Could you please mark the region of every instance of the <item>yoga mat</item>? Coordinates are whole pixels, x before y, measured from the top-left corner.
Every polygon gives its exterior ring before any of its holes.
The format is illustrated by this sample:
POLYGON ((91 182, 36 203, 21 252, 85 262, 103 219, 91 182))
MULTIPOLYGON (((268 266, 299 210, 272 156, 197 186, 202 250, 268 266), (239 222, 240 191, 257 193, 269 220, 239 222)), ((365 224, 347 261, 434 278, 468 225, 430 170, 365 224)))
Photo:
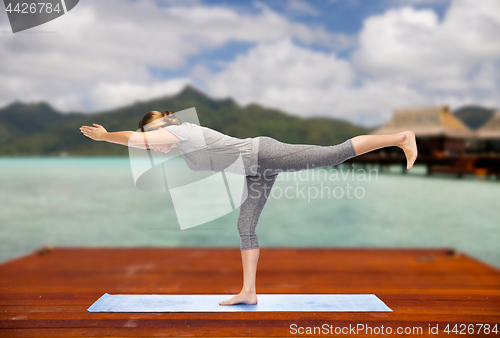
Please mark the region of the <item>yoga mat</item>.
POLYGON ((219 302, 230 298, 234 295, 221 294, 217 295, 127 295, 122 294, 112 295, 106 293, 88 308, 88 312, 393 312, 375 294, 258 294, 258 304, 254 305, 241 304, 233 305, 219 305, 219 302))

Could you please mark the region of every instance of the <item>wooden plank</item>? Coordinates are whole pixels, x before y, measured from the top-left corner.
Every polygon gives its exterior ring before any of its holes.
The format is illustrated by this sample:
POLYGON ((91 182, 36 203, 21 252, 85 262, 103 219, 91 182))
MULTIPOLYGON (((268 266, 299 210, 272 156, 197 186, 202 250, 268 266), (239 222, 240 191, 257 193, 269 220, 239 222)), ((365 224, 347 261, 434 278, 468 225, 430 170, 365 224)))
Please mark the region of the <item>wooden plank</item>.
MULTIPOLYGON (((104 293, 156 294, 227 294, 228 298, 239 292, 242 281, 240 250, 231 248, 56 248, 45 255, 32 254, 0 264, 0 337, 53 337, 90 336, 94 337, 209 336, 291 336, 289 325, 295 323, 301 327, 320 326, 326 323, 340 327, 364 323, 374 327, 407 327, 439 325, 441 330, 448 324, 500 323, 500 270, 452 249, 435 249, 391 248, 387 249, 327 248, 263 248, 260 255, 257 278, 257 293, 374 293, 393 309, 392 313, 109 313, 90 313, 86 309, 104 293)), ((434 336, 425 332, 418 337, 434 336)))

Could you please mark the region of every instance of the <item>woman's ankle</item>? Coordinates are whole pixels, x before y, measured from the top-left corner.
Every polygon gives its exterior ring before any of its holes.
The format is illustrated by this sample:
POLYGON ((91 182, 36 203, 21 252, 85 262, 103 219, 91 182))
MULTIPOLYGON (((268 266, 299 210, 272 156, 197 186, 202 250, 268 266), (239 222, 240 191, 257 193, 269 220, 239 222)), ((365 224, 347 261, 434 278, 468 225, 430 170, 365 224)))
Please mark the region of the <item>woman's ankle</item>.
POLYGON ((396 135, 396 143, 395 145, 401 148, 402 148, 403 144, 406 140, 406 130, 405 132, 401 132, 394 135, 396 135))

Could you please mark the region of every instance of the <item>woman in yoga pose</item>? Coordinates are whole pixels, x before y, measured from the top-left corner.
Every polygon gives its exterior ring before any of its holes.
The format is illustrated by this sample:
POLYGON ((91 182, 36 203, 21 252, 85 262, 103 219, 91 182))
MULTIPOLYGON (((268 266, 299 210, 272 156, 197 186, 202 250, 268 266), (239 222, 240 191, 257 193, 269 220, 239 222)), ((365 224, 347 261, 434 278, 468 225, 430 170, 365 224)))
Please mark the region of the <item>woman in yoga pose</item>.
POLYGON ((417 149, 414 132, 409 130, 389 135, 362 135, 351 138, 338 145, 326 146, 298 144, 287 144, 266 136, 241 139, 222 134, 214 130, 187 122, 183 122, 173 113, 168 111, 164 112, 152 111, 144 115, 139 122, 140 132, 127 131, 115 132, 108 132, 101 125, 83 126, 80 129, 83 134, 91 139, 158 151, 169 152, 172 146, 176 146, 190 168, 195 170, 219 171, 227 167, 212 160, 222 154, 229 156, 236 153, 242 155, 244 164, 239 173, 245 175, 248 195, 241 205, 237 226, 239 234, 243 269, 243 288, 238 295, 219 303, 221 305, 246 304, 257 304, 257 298, 255 285, 257 265, 260 250, 256 232, 257 223, 275 181, 280 172, 306 170, 337 165, 348 159, 383 147, 396 146, 403 150, 407 161, 407 170, 412 167, 417 157, 417 149))

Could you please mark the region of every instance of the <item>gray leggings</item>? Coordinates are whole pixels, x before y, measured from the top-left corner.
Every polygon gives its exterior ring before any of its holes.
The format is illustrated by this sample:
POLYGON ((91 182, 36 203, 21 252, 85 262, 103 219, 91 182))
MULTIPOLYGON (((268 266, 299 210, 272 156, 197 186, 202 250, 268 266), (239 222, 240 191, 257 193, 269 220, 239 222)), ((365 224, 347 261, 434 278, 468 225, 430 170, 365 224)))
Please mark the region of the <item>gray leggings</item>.
POLYGON ((240 246, 241 250, 246 250, 259 248, 259 244, 256 232, 256 228, 258 220, 268 198, 273 185, 280 172, 295 171, 305 170, 337 165, 348 159, 356 156, 351 138, 341 144, 330 146, 325 146, 298 144, 286 144, 266 136, 261 136, 259 141, 258 162, 257 175, 253 176, 246 176, 246 185, 248 196, 241 205, 237 226, 240 237, 240 246))

